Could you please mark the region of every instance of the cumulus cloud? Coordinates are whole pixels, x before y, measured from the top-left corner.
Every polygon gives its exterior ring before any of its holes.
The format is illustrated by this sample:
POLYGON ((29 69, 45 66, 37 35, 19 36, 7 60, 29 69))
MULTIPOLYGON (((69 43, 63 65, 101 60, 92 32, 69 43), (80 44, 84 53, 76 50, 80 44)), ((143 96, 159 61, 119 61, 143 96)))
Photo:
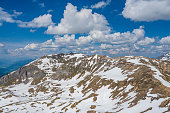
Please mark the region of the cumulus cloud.
POLYGON ((59 36, 55 36, 54 42, 52 39, 51 39, 39 44, 32 43, 25 46, 24 49, 25 50, 35 50, 39 49, 39 50, 57 48, 68 48, 72 46, 76 46, 77 42, 76 42, 77 40, 75 39, 75 35, 64 35, 63 37, 59 36))
POLYGON ((5 11, 4 10, 4 9, 0 7, 0 21, 3 22, 4 21, 5 22, 14 23, 15 21, 12 17, 12 15, 5 11))
POLYGON ((63 47, 74 46, 76 43, 75 35, 65 35, 62 37, 58 36, 55 38, 55 42, 53 43, 52 44, 58 47, 63 47))
POLYGON ((102 8, 103 8, 110 4, 111 0, 107 0, 105 3, 105 1, 101 1, 97 3, 96 4, 91 6, 92 9, 97 8, 95 9, 102 8))
POLYGON ((166 45, 170 45, 170 36, 168 36, 163 38, 160 40, 160 42, 161 44, 166 45))
POLYGON ((18 22, 19 26, 18 24, 19 27, 30 28, 34 28, 47 27, 54 24, 52 21, 52 15, 48 14, 43 14, 45 15, 40 15, 40 16, 35 18, 31 21, 30 22, 26 22, 18 21, 18 22))
POLYGON ((137 44, 142 45, 148 45, 156 41, 154 40, 156 39, 147 37, 145 39, 137 42, 137 44))
POLYGON ((95 30, 97 31, 92 31, 87 35, 89 36, 81 36, 77 38, 76 38, 74 34, 70 35, 67 34, 62 36, 58 35, 56 35, 54 39, 46 40, 48 41, 41 43, 37 44, 31 43, 33 44, 29 44, 23 49, 26 50, 33 51, 37 50, 42 51, 71 51, 71 50, 75 52, 79 51, 80 52, 92 53, 96 52, 99 53, 108 52, 108 54, 119 53, 124 52, 128 53, 130 49, 134 50, 139 49, 135 44, 137 44, 138 41, 148 39, 146 38, 145 37, 145 32, 142 26, 137 29, 132 30, 132 32, 128 31, 123 33, 118 32, 116 33, 111 33, 107 31, 103 31, 95 30))
POLYGON ((125 18, 129 18, 134 21, 146 21, 150 22, 148 21, 164 20, 170 20, 170 0, 126 0, 125 7, 122 13, 125 18))
MULTIPOLYGON (((146 53, 150 53, 150 52, 154 53, 162 51, 168 51, 167 47, 170 47, 166 45, 164 45, 168 43, 169 37, 162 38, 159 42, 155 42, 159 39, 156 40, 152 38, 145 36, 145 31, 143 26, 140 26, 139 28, 124 32, 113 32, 104 16, 96 13, 92 13, 92 9, 85 9, 85 8, 78 11, 76 6, 71 5, 73 4, 68 3, 65 10, 64 11, 64 16, 61 20, 59 24, 56 26, 55 25, 52 21, 50 13, 36 18, 29 22, 22 22, 19 24, 23 27, 39 28, 40 27, 48 27, 46 33, 51 34, 55 34, 54 38, 46 41, 42 43, 35 43, 29 44, 22 48, 15 50, 19 53, 33 55, 40 55, 56 53, 78 52, 92 54, 96 53, 97 54, 102 54, 115 55, 119 54, 128 55, 146 53), (156 43, 157 46, 155 46, 151 43, 156 43), (165 44, 160 47, 159 48, 160 44, 165 44), (79 34, 78 36, 75 34, 79 34)), ((32 33, 35 30, 31 30, 32 33)))
POLYGON ((55 41, 51 43, 53 47, 71 47, 69 46, 81 47, 96 46, 94 45, 98 43, 102 43, 102 45, 100 47, 104 49, 109 47, 109 45, 118 45, 130 43, 134 43, 140 40, 144 39, 145 32, 142 26, 137 29, 135 29, 131 32, 129 31, 122 33, 118 32, 114 33, 111 33, 108 31, 93 30, 86 36, 81 36, 76 39, 74 34, 70 35, 66 35, 62 36, 56 35, 55 37, 55 41))
POLYGON ((93 41, 98 42, 102 42, 114 44, 120 44, 129 43, 133 43, 144 38, 145 32, 142 26, 140 28, 136 29, 135 28, 132 32, 128 31, 123 33, 118 32, 114 33, 112 33, 105 31, 98 31, 100 30, 91 31, 88 37, 90 36, 93 41))
POLYGON ((59 35, 65 34, 69 34, 84 33, 88 33, 93 30, 101 30, 99 31, 107 30, 109 29, 107 20, 106 19, 104 16, 96 13, 92 13, 92 10, 90 9, 82 9, 79 11, 78 11, 76 6, 74 6, 70 3, 68 3, 65 10, 64 11, 64 16, 61 20, 59 24, 56 26, 53 25, 49 26, 46 32, 48 34, 61 34, 59 35))
POLYGON ((155 54, 169 51, 170 46, 166 44, 163 42, 167 42, 168 39, 169 41, 169 37, 162 38, 159 42, 153 38, 150 38, 145 36, 145 32, 143 27, 139 27, 138 29, 134 29, 131 31, 127 31, 122 33, 118 32, 114 33, 106 32, 100 32, 98 31, 94 32, 90 32, 87 36, 83 35, 83 36, 76 37, 75 34, 67 35, 69 34, 63 35, 57 35, 52 39, 46 41, 42 43, 35 43, 29 44, 22 49, 19 50, 25 54, 30 53, 30 55, 33 54, 34 54, 34 56, 36 51, 40 51, 38 53, 42 55, 43 54, 61 53, 75 52, 79 52, 87 54, 99 54, 116 55, 116 56, 123 55, 134 55, 155 54), (156 43, 156 45, 155 45, 151 43, 156 43), (28 52, 23 52, 23 51, 27 51, 28 52), (164 44, 162 45, 159 44, 164 44))
POLYGON ((0 8, 0 25, 1 27, 3 22, 15 23, 16 21, 14 18, 22 14, 22 12, 18 12, 15 10, 12 11, 15 13, 11 14, 10 14, 7 12, 1 7, 0 8))

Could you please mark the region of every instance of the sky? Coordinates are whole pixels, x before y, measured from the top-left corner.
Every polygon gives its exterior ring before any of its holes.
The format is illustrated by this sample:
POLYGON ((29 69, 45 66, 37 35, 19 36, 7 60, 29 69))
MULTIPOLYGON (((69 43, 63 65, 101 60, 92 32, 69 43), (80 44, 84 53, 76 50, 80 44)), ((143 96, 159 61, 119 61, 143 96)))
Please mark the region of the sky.
POLYGON ((155 58, 170 51, 170 0, 14 0, 0 0, 0 61, 6 61, 11 62, 18 59, 22 59, 37 58, 41 56, 49 54, 68 53, 72 52, 77 53, 82 53, 90 55, 93 54, 107 55, 113 57, 129 55, 145 56, 155 58))

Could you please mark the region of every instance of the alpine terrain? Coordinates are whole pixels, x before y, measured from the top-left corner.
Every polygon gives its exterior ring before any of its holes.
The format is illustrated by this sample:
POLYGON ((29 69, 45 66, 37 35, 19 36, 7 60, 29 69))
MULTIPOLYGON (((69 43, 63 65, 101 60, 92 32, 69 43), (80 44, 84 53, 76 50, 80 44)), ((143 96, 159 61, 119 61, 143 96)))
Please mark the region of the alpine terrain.
POLYGON ((167 53, 157 58, 162 60, 166 60, 170 61, 170 52, 168 53, 167 53))
POLYGON ((0 78, 0 112, 7 113, 5 112, 16 113, 54 113, 61 112, 74 113, 78 112, 81 113, 111 113, 166 113, 170 112, 170 61, 166 60, 153 59, 140 56, 128 56, 111 58, 107 56, 103 56, 97 55, 88 56, 83 54, 74 54, 62 54, 50 55, 44 56, 0 78))

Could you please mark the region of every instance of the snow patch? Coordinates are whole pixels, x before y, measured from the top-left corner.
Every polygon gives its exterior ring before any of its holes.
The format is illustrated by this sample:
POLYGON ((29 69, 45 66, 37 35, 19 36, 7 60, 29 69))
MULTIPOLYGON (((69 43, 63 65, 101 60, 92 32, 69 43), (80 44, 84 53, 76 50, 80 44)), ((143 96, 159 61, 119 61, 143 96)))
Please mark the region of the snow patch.
POLYGON ((115 67, 111 69, 106 71, 102 71, 96 74, 99 75, 103 78, 111 79, 115 81, 116 82, 118 81, 122 81, 126 79, 127 77, 127 75, 123 75, 122 72, 121 68, 115 67))

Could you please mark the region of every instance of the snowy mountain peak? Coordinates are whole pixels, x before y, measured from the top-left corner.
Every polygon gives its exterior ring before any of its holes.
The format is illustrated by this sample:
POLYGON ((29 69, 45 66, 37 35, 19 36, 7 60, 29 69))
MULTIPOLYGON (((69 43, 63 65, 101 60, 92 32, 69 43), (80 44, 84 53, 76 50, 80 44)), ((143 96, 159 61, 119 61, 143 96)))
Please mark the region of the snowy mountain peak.
POLYGON ((170 65, 168 61, 162 61, 155 59, 148 58, 140 56, 128 56, 111 58, 107 56, 95 55, 89 56, 82 54, 60 54, 50 55, 44 56, 30 63, 11 73, 0 78, 0 111, 5 112, 23 112, 36 113, 66 112, 70 113, 77 112, 83 113, 86 112, 90 113, 101 112, 133 113, 146 112, 158 112, 156 111, 165 112, 169 112, 170 82, 169 83, 170 71, 170 65))
POLYGON ((165 60, 170 61, 170 52, 167 53, 159 57, 160 60, 165 60))

